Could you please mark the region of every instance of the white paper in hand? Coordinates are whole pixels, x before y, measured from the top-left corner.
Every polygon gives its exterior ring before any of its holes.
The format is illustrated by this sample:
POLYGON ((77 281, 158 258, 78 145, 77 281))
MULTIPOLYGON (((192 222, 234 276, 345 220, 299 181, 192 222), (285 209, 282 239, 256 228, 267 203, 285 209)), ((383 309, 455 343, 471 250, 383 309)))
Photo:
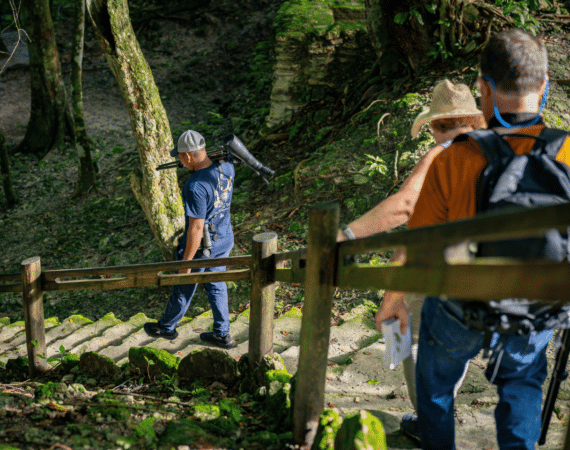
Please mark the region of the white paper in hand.
POLYGON ((411 316, 413 315, 410 314, 407 328, 405 334, 400 334, 400 320, 395 318, 388 319, 381 324, 382 333, 385 340, 386 349, 385 354, 385 366, 392 370, 395 369, 396 365, 411 355, 412 343, 411 322, 412 324, 411 316))

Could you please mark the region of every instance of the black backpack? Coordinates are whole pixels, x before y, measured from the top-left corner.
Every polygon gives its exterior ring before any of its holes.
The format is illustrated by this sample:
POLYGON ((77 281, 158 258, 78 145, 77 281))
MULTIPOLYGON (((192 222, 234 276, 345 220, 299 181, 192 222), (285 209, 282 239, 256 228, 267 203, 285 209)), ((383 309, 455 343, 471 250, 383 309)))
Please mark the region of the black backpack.
MULTIPOLYGON (((477 195, 477 212, 514 208, 541 206, 570 202, 570 167, 555 160, 569 133, 545 127, 539 136, 520 134, 515 135, 536 140, 532 150, 526 155, 516 155, 506 140, 492 129, 478 130, 460 136, 455 140, 466 140, 468 136, 475 140, 485 155, 488 162, 479 179, 477 195)), ((496 331, 502 334, 516 333, 521 334, 536 330, 570 327, 570 306, 525 299, 492 300, 488 303, 477 301, 463 303, 465 323, 473 329, 486 332, 487 349, 492 332, 496 331)), ((557 230, 549 230, 544 237, 479 243, 476 256, 485 257, 497 256, 529 261, 533 260, 570 261, 570 226, 567 232, 561 233, 557 230)))

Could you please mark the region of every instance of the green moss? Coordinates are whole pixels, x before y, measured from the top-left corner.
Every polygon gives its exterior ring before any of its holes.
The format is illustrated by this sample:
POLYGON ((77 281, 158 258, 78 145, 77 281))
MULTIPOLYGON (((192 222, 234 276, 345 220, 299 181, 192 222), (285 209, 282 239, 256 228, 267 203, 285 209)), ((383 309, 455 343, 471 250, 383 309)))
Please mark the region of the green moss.
POLYGON ((95 406, 88 409, 87 412, 88 416, 92 419, 96 419, 98 417, 109 418, 113 420, 117 420, 121 421, 128 420, 131 416, 131 410, 124 405, 115 405, 95 406))
POLYGON ((192 407, 192 415, 201 420, 212 420, 218 418, 221 414, 220 407, 216 405, 210 404, 197 404, 192 407))
POLYGON ((0 318, 0 324, 5 325, 9 325, 10 323, 10 318, 8 317, 2 317, 4 318, 0 318))
POLYGON ((129 350, 129 362, 138 368, 142 373, 151 377, 154 377, 165 374, 172 376, 177 370, 180 362, 180 358, 174 356, 165 350, 161 350, 151 347, 131 347, 129 350))
POLYGON ((329 7, 330 1, 293 0, 283 3, 276 15, 274 22, 274 26, 276 33, 276 38, 294 38, 304 40, 305 36, 310 33, 319 34, 324 34, 329 27, 333 25, 334 19, 332 11, 329 7))
POLYGON ((66 384, 62 383, 48 382, 48 383, 36 387, 35 394, 36 398, 42 398, 61 397, 68 393, 68 389, 66 384))
POLYGON ((45 327, 46 329, 54 327, 60 324, 60 323, 57 317, 50 317, 52 318, 45 319, 45 327))
POLYGON ((362 349, 367 347, 375 343, 382 337, 382 333, 379 332, 367 338, 366 338, 359 342, 359 349, 362 349))
POLYGON ((319 425, 315 439, 311 448, 311 450, 334 450, 334 442, 336 435, 342 424, 343 420, 338 411, 330 409, 325 409, 321 414, 319 420, 319 425))
POLYGON ((14 323, 9 325, 10 328, 14 328, 18 327, 21 328, 25 326, 25 322, 23 321, 18 321, 14 323))
POLYGON ((68 353, 62 358, 61 363, 65 371, 68 372, 75 367, 78 366, 80 360, 80 356, 76 354, 68 353))
POLYGON ((363 448, 373 448, 379 450, 387 450, 386 438, 382 422, 377 417, 366 411, 362 410, 357 413, 345 419, 342 424, 335 438, 335 443, 334 448, 340 448, 348 450, 355 450, 363 448))
POLYGON ((302 318, 303 315, 301 310, 297 308, 291 308, 291 309, 281 316, 281 318, 302 318))
POLYGON ((138 313, 130 318, 128 322, 142 325, 150 320, 149 319, 144 313, 138 313))
POLYGON ((242 318, 246 318, 246 319, 250 317, 250 310, 249 308, 240 313, 238 317, 242 318))
POLYGON ((221 412, 225 415, 232 421, 238 424, 240 423, 242 418, 240 409, 233 399, 226 398, 219 401, 218 405, 221 412))
POLYGON ((290 383, 291 381, 292 375, 287 372, 289 371, 285 370, 270 370, 266 372, 266 376, 268 383, 270 383, 274 381, 278 381, 282 384, 290 383))
POLYGON ((121 323, 121 321, 115 317, 115 315, 111 312, 110 312, 106 314, 106 315, 99 319, 99 321, 107 322, 112 324, 113 325, 117 325, 115 324, 121 323))
POLYGON ((85 325, 93 323, 93 321, 81 315, 73 315, 66 319, 69 323, 79 323, 83 325, 85 325))

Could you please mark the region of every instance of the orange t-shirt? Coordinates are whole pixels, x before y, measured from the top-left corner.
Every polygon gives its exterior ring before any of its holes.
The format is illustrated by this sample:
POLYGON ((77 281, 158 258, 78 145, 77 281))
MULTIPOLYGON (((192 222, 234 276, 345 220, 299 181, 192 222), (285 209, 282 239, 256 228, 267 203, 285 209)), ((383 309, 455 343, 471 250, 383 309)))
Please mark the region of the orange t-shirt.
MULTIPOLYGON (((478 178, 487 164, 483 151, 472 140, 454 143, 436 157, 429 168, 412 216, 407 224, 409 228, 424 226, 474 216, 476 212, 476 190, 478 178)), ((516 154, 521 155, 530 152, 534 144, 534 139, 507 135, 506 139, 516 154)), ((570 138, 567 138, 557 155, 556 160, 570 166, 570 138)), ((540 124, 518 129, 517 133, 539 135, 545 125, 540 124)))

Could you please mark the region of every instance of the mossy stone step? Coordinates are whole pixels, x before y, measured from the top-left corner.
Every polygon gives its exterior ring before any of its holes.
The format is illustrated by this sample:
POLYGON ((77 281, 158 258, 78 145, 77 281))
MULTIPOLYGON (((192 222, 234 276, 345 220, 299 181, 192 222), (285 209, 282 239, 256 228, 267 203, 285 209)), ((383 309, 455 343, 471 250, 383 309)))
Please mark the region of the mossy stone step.
POLYGON ((7 327, 10 323, 10 318, 8 317, 2 317, 4 318, 0 318, 0 332, 6 325, 7 327))
POLYGON ((328 354, 328 359, 337 362, 342 362, 348 358, 351 354, 378 341, 382 334, 377 330, 373 320, 362 316, 355 316, 349 320, 341 323, 340 325, 331 327, 328 354))
POLYGON ((296 308, 292 308, 284 314, 274 321, 274 330, 273 334, 274 340, 274 352, 281 353, 290 347, 299 345, 300 341, 300 336, 302 317, 302 313, 300 309, 296 308))
MULTIPOLYGON (((212 329, 212 313, 208 311, 185 323, 177 327, 178 337, 173 340, 169 340, 161 338, 154 339, 148 346, 161 350, 164 350, 177 357, 183 357, 195 350, 206 348, 208 345, 203 343, 199 337, 200 333, 212 329)), ((248 351, 247 344, 249 325, 249 313, 242 313, 235 318, 230 325, 232 337, 235 341, 238 335, 240 339, 244 339, 243 345, 238 345, 238 349, 232 349, 232 357, 236 356, 240 356, 248 351)), ((120 364, 125 361, 121 360, 116 363, 120 364)))
POLYGON ((3 345, 4 343, 8 343, 12 340, 19 334, 23 333, 25 330, 25 325, 24 321, 19 321, 12 324, 3 327, 0 331, 0 345, 3 345))
POLYGON ((50 343, 47 347, 47 356, 50 357, 59 352, 60 347, 63 347, 67 352, 76 353, 80 353, 79 351, 85 343, 90 341, 102 333, 109 328, 122 322, 115 317, 113 313, 109 313, 95 322, 87 323, 82 327, 70 334, 60 339, 52 340, 50 338, 50 343))
MULTIPOLYGON (((10 358, 16 358, 17 356, 21 356, 21 350, 23 347, 25 355, 26 347, 26 339, 25 328, 23 328, 21 333, 17 334, 6 342, 0 342, 0 361, 4 362, 10 358)), ((58 319, 54 317, 45 320, 45 329, 48 330, 59 324, 58 319)))

